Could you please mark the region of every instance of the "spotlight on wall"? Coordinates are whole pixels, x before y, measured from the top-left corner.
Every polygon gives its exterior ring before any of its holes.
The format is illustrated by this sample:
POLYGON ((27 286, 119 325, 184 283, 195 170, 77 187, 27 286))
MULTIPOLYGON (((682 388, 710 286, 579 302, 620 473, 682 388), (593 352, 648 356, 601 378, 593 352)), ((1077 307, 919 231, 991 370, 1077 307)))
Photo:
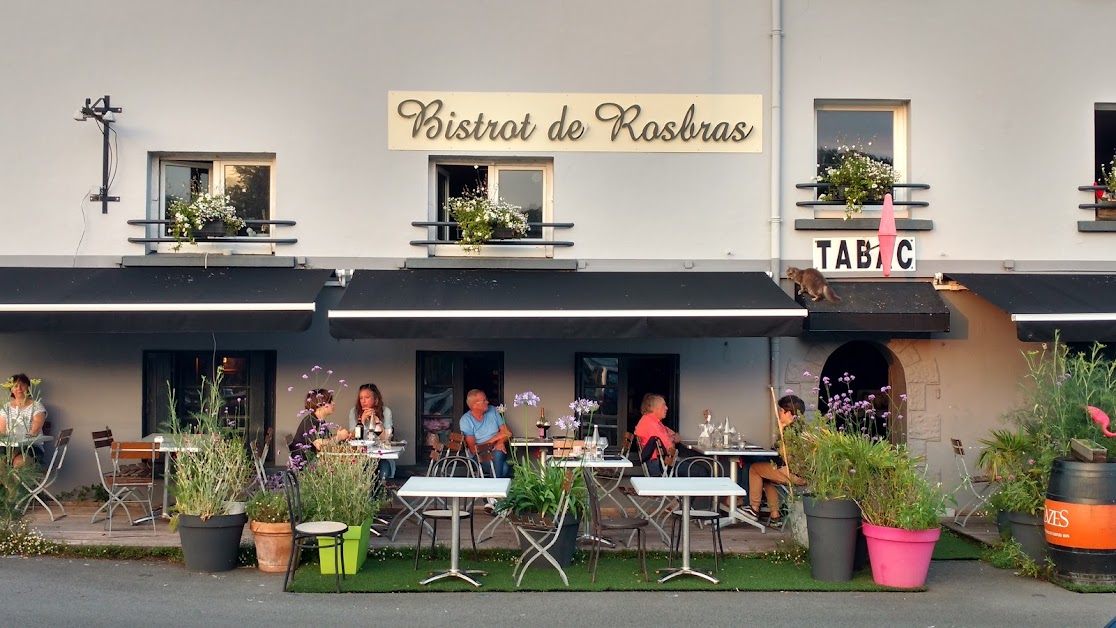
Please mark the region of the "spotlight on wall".
POLYGON ((98 193, 90 196, 91 201, 102 203, 102 213, 108 213, 108 202, 116 202, 121 199, 117 196, 108 196, 110 159, 110 146, 109 142, 110 124, 116 122, 115 113, 122 113, 122 107, 112 107, 109 94, 95 101, 89 98, 85 99, 85 104, 77 109, 74 116, 75 121, 84 121, 91 118, 101 123, 103 136, 103 155, 102 184, 98 193))

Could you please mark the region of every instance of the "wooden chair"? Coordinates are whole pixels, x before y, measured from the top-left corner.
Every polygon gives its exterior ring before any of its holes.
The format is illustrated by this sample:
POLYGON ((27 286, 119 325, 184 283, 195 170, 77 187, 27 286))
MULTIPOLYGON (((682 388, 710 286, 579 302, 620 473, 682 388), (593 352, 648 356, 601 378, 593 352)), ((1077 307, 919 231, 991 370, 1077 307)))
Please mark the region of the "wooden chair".
MULTIPOLYGON (((598 481, 601 491, 601 500, 609 499, 619 508, 621 512, 626 514, 626 507, 620 501, 617 494, 621 492, 621 485, 625 476, 626 469, 599 468, 594 470, 594 476, 598 481)), ((635 439, 631 432, 625 432, 619 453, 622 458, 628 458, 635 439)))
POLYGON ((299 482, 296 473, 292 471, 284 471, 282 477, 290 515, 290 521, 293 537, 291 552, 284 580, 283 591, 287 591, 290 580, 299 563, 303 548, 317 549, 321 547, 320 537, 331 539, 331 546, 335 550, 336 579, 336 592, 341 593, 340 584, 345 572, 343 545, 344 535, 348 530, 348 524, 332 521, 303 521, 299 482))
POLYGON ((584 451, 585 440, 563 439, 555 439, 553 442, 552 456, 557 457, 568 457, 574 454, 575 450, 579 451, 584 451))
MULTIPOLYGON (((495 458, 493 452, 494 446, 490 443, 480 443, 476 445, 477 453, 477 459, 482 468, 482 471, 490 477, 496 477, 495 458)), ((507 516, 506 512, 501 512, 497 513, 489 512, 489 508, 486 505, 485 511, 494 517, 481 531, 477 542, 482 543, 493 538, 495 529, 502 523, 506 523, 512 525, 507 516)))
POLYGON ((126 504, 136 504, 144 507, 144 519, 151 521, 153 533, 156 529, 152 501, 154 490, 156 461, 158 457, 158 444, 151 442, 113 442, 111 446, 113 471, 111 480, 107 485, 110 495, 107 517, 108 533, 112 535, 112 526, 113 512, 117 506, 123 507, 130 521, 132 518, 126 504), (141 464, 131 466, 123 461, 137 461, 141 464))
POLYGON ((447 451, 447 455, 456 456, 465 455, 465 436, 459 432, 451 432, 447 443, 445 446, 447 451))
POLYGON ((603 535, 608 532, 629 530, 636 534, 638 542, 638 551, 645 580, 649 581, 649 577, 646 561, 646 550, 644 530, 649 523, 647 519, 622 517, 620 518, 604 519, 601 514, 600 499, 597 491, 603 491, 601 486, 597 481, 589 468, 582 468, 585 480, 589 499, 591 523, 591 535, 593 542, 589 563, 589 569, 592 574, 592 582, 595 582, 599 560, 603 535))
POLYGON ((68 449, 68 445, 73 429, 68 427, 58 435, 53 444, 53 451, 52 456, 45 469, 44 475, 35 486, 31 486, 21 480, 22 485, 28 492, 15 503, 15 508, 21 508, 21 513, 26 513, 33 500, 43 506, 50 516, 52 522, 56 520, 55 514, 47 503, 42 499, 44 495, 58 506, 62 512, 60 516, 66 516, 65 508, 48 490, 56 480, 63 465, 68 449))

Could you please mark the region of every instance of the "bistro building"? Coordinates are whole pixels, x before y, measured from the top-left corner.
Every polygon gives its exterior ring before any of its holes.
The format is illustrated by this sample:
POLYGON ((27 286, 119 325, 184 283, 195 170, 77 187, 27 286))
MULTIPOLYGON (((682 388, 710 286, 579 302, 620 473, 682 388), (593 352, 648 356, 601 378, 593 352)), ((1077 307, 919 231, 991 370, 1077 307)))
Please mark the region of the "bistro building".
POLYGON ((538 410, 510 407, 516 392, 534 391, 552 422, 581 396, 602 402, 596 423, 613 444, 636 424, 644 393, 665 395, 670 426, 695 439, 705 410, 761 445, 773 438, 772 396, 791 390, 816 406, 815 378, 854 374, 853 393, 862 397, 888 386, 907 401, 883 430, 925 457, 931 476, 957 484, 949 438, 976 444, 1019 399, 1025 352, 1054 337, 1076 342, 1116 340, 1116 223, 1091 189, 1116 150, 1116 89, 1101 79, 1114 5, 1079 0, 895 3, 866 0, 678 0, 425 2, 195 2, 188 5, 112 0, 107 4, 9 3, 0 22, 0 115, 6 120, 0 174, 5 245, 0 253, 0 371, 37 377, 52 426, 76 430, 60 488, 97 482, 90 432, 107 427, 128 440, 165 429, 172 387, 179 417, 197 408, 202 380, 220 366, 230 423, 251 439, 274 427, 276 463, 281 464, 308 386, 336 389, 338 421, 343 423, 362 383, 375 382, 393 413, 396 436, 411 443, 400 464, 422 460, 425 434, 455 429, 470 388, 508 405, 507 421, 517 435, 533 431, 538 410), (851 217, 816 184, 819 164, 849 145, 894 165, 896 240, 892 260, 880 260, 881 205, 872 203, 851 217), (528 233, 466 250, 446 202, 477 191, 527 210, 528 233), (198 192, 230 195, 245 229, 179 241, 171 233, 172 205, 198 192), (798 297, 787 268, 818 268, 841 299, 836 303, 798 297))

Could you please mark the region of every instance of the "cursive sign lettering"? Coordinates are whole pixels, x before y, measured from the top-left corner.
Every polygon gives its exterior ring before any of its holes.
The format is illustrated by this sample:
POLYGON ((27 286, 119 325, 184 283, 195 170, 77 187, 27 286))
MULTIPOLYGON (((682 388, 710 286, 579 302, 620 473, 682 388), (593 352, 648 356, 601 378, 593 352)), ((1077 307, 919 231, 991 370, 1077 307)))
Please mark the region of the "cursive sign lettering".
POLYGON ((625 131, 632 141, 669 141, 679 140, 686 142, 698 139, 704 142, 742 142, 749 137, 753 128, 743 121, 731 122, 723 121, 712 123, 707 121, 695 122, 696 112, 696 105, 691 103, 680 121, 671 120, 664 122, 653 120, 642 122, 638 121, 643 110, 638 104, 625 107, 616 102, 603 103, 596 108, 595 115, 598 120, 612 123, 611 137, 614 142, 625 131), (643 124, 638 129, 636 124, 643 124))
POLYGON ((446 115, 442 116, 443 101, 438 99, 425 103, 415 99, 401 101, 396 111, 406 119, 413 120, 411 136, 416 138, 421 134, 430 139, 444 138, 448 140, 484 139, 497 140, 528 140, 535 130, 535 125, 531 121, 531 114, 527 112, 521 122, 511 121, 486 120, 484 112, 478 113, 476 119, 456 120, 456 112, 451 111, 446 115))

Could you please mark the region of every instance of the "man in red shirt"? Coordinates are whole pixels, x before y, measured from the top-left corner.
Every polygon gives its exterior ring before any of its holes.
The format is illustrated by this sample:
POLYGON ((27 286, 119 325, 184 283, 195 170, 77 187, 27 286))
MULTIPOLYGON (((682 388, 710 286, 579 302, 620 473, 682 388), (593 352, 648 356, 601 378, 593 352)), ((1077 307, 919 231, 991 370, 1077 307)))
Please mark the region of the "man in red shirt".
MULTIPOLYGON (((635 429, 634 433, 641 450, 647 446, 652 437, 658 437, 664 447, 670 447, 680 442, 680 436, 662 423, 667 414, 668 407, 663 396, 657 394, 649 393, 644 396, 641 406, 643 414, 635 429)), ((646 466, 648 474, 653 477, 662 476, 663 470, 656 450, 646 466)))

